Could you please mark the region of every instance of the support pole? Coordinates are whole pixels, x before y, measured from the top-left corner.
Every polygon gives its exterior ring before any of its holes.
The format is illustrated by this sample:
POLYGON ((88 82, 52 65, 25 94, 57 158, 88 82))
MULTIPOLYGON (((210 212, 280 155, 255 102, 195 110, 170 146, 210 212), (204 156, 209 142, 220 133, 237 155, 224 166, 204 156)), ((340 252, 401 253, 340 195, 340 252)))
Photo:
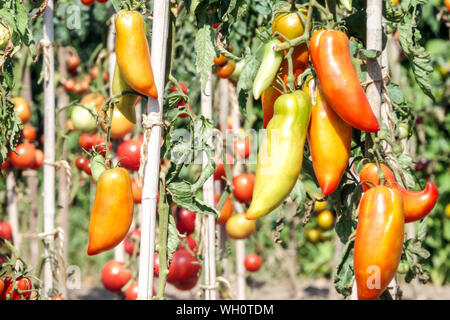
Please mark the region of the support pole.
POLYGON ((17 196, 15 191, 16 183, 14 173, 12 170, 9 170, 7 176, 6 184, 7 188, 7 198, 8 216, 9 222, 11 226, 14 245, 20 253, 21 247, 21 236, 19 230, 19 223, 17 201, 17 196))
MULTIPOLYGON (((157 193, 159 181, 160 159, 160 150, 162 130, 160 126, 153 126, 151 130, 151 135, 147 145, 142 146, 147 149, 147 160, 144 167, 142 207, 142 223, 141 227, 142 235, 140 247, 140 253, 138 287, 138 299, 152 299, 155 239, 156 210, 157 202, 157 193)), ((166 63, 167 41, 169 29, 169 1, 155 1, 153 11, 152 45, 151 50, 151 55, 153 71, 158 94, 158 100, 148 98, 147 113, 159 113, 162 119, 163 105, 163 98, 165 77, 166 63)))
MULTIPOLYGON (((205 264, 204 269, 206 290, 205 288, 205 300, 216 300, 216 291, 215 287, 216 281, 215 244, 216 236, 215 238, 216 231, 215 229, 216 223, 214 215, 204 215, 205 227, 205 264)), ((210 71, 206 85, 205 90, 201 95, 201 110, 203 117, 211 119, 212 117, 212 92, 211 73, 210 71)), ((214 206, 214 183, 213 176, 208 178, 203 186, 203 196, 205 203, 214 206)), ((204 151, 202 165, 204 169, 208 162, 208 156, 204 151)))
POLYGON ((44 255, 46 258, 44 268, 44 277, 43 296, 48 296, 49 290, 53 288, 53 279, 51 257, 54 247, 54 235, 52 234, 54 230, 55 206, 55 168, 52 164, 55 160, 55 99, 54 76, 54 50, 53 46, 54 38, 54 26, 53 22, 54 10, 54 4, 53 0, 49 0, 46 8, 44 14, 43 43, 44 95, 44 133, 45 137, 44 148, 44 194, 43 198, 44 214, 44 234, 50 234, 45 237, 45 251, 44 255))

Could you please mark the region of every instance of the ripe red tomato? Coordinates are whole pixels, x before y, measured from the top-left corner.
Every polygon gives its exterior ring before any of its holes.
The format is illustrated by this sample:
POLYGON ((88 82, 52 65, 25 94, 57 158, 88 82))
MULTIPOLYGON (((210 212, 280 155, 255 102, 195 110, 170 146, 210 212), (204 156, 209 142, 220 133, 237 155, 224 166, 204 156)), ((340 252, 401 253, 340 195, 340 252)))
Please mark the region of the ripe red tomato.
MULTIPOLYGON (((214 174, 214 180, 220 180, 223 178, 221 177, 226 177, 226 173, 225 166, 223 163, 221 156, 220 158, 215 158, 214 160, 216 163, 216 168, 214 174)), ((233 158, 228 154, 226 155, 227 163, 228 164, 229 164, 231 170, 233 167, 233 158)))
MULTIPOLYGON (((97 152, 104 156, 106 155, 106 149, 107 151, 106 144, 106 139, 103 137, 99 135, 94 135, 94 139, 93 146, 97 152)), ((112 147, 111 141, 109 144, 109 149, 113 148, 112 147)))
POLYGON ((14 286, 13 280, 11 277, 7 277, 4 282, 4 288, 2 296, 2 300, 29 300, 31 295, 32 286, 32 282, 28 278, 24 277, 20 277, 16 278, 15 284, 17 288, 13 290, 14 286))
POLYGON ((76 159, 75 164, 78 170, 82 171, 84 170, 84 166, 87 160, 88 162, 88 159, 87 158, 83 156, 80 156, 76 159))
MULTIPOLYGON (((0 300, 3 298, 1 297, 4 289, 4 281, 1 277, 0 280, 0 300)), ((3 263, 0 263, 0 267, 1 265, 3 263)))
POLYGON ((83 167, 83 171, 90 176, 92 175, 91 167, 91 163, 90 159, 86 159, 86 160, 83 167))
MULTIPOLYGON (((134 283, 129 286, 125 292, 125 299, 128 300, 137 300, 138 296, 138 283, 136 280, 134 283)), ((153 288, 153 296, 157 295, 156 294, 155 290, 153 288)))
POLYGON ((217 23, 216 23, 211 26, 215 29, 217 29, 221 24, 221 22, 217 23))
MULTIPOLYGON (((127 237, 124 240, 124 250, 130 255, 132 255, 134 251, 136 243, 136 240, 134 239, 141 239, 141 232, 139 229, 135 229, 128 233, 127 237)), ((137 255, 139 255, 139 248, 137 251, 137 255)))
POLYGON ((176 215, 176 219, 177 221, 176 226, 178 230, 181 234, 185 233, 188 235, 192 234, 195 230, 195 223, 196 213, 194 212, 189 211, 183 208, 179 208, 177 211, 176 215))
POLYGON ((1 165, 1 169, 2 173, 3 171, 8 169, 10 167, 10 163, 8 159, 6 159, 1 165))
POLYGON ((76 83, 74 79, 70 78, 66 80, 65 80, 63 84, 63 88, 64 87, 66 91, 70 92, 74 91, 75 85, 76 83))
POLYGON ((260 256, 256 254, 250 254, 246 256, 244 262, 245 268, 250 272, 254 272, 259 270, 262 264, 262 260, 260 256))
POLYGON ((251 150, 251 145, 249 139, 244 139, 246 140, 235 140, 234 143, 234 150, 238 155, 241 158, 247 159, 249 157, 251 150))
MULTIPOLYGON (((187 235, 186 240, 187 245, 192 252, 196 252, 197 247, 197 243, 195 239, 187 235)), ((179 249, 185 248, 184 243, 184 239, 182 238, 180 238, 180 242, 178 248, 179 249)))
POLYGON ((34 170, 38 170, 42 167, 44 160, 44 154, 42 150, 38 149, 36 149, 35 155, 35 159, 34 164, 31 168, 34 170))
POLYGON ((10 160, 13 165, 14 166, 19 169, 28 169, 32 167, 34 163, 35 159, 36 148, 31 144, 27 142, 26 142, 19 144, 16 148, 16 150, 17 154, 11 151, 10 152, 9 156, 10 160))
MULTIPOLYGON (((183 82, 179 82, 179 85, 182 90, 183 93, 186 94, 188 93, 188 91, 187 87, 183 82)), ((177 86, 176 85, 172 85, 169 90, 170 93, 177 92, 178 90, 177 86)))
POLYGON ((0 237, 10 241, 12 240, 12 229, 10 223, 7 221, 0 221, 0 237))
POLYGON ((250 203, 252 199, 254 184, 255 176, 252 172, 247 174, 241 174, 233 178, 233 184, 234 188, 233 193, 236 199, 241 202, 246 203, 250 203))
POLYGON ((139 140, 131 139, 122 142, 119 146, 117 150, 117 156, 120 161, 121 166, 131 171, 138 171, 140 166, 140 159, 141 143, 139 140))
POLYGON ((24 138, 25 139, 29 141, 34 141, 36 138, 36 131, 34 127, 30 125, 26 124, 23 128, 22 130, 22 134, 24 138))
POLYGON ((101 280, 103 284, 106 289, 112 292, 120 292, 121 288, 131 279, 131 271, 123 267, 122 262, 117 261, 113 260, 109 260, 103 267, 101 271, 101 280))
POLYGON ((96 140, 96 136, 91 134, 86 133, 82 133, 79 139, 79 144, 81 148, 87 151, 90 151, 96 140))
MULTIPOLYGON (((67 58, 67 66, 69 70, 73 70, 77 69, 81 62, 81 60, 79 56, 77 55, 72 55, 67 58)), ((94 1, 95 0, 81 0, 83 4, 88 5, 92 4, 94 1), (90 4, 86 4, 87 1, 88 1, 92 2, 90 4)))
POLYGON ((167 279, 168 282, 174 285, 178 288, 182 290, 188 290, 195 286, 198 280, 198 276, 197 274, 201 267, 197 258, 190 253, 187 249, 179 249, 174 252, 172 260, 170 263, 169 272, 167 279))

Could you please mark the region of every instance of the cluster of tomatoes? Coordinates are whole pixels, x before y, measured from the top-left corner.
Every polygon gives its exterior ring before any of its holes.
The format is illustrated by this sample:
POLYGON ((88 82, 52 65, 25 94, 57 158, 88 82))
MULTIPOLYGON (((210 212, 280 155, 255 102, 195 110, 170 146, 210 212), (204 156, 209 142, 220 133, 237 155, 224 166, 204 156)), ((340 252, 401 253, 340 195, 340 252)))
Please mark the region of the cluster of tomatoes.
MULTIPOLYGON (((216 55, 214 58, 214 63, 216 66, 216 71, 219 78, 221 78, 226 79, 231 77, 236 68, 236 62, 227 58, 227 57, 221 54, 217 57, 216 55)), ((233 48, 230 43, 228 47, 228 51, 232 53, 233 52, 233 48)))
POLYGON ((332 228, 334 224, 335 218, 332 212, 326 209, 328 204, 327 201, 316 201, 314 207, 314 211, 317 215, 316 219, 317 223, 317 227, 308 228, 305 233, 306 239, 310 242, 314 244, 321 240, 327 240, 327 238, 323 233, 328 230, 332 228))
MULTIPOLYGON (((62 84, 67 92, 72 92, 79 95, 83 94, 89 91, 90 87, 91 80, 95 80, 98 76, 99 71, 99 67, 96 65, 90 69, 89 74, 79 75, 81 68, 81 59, 77 54, 73 54, 68 57, 66 65, 68 73, 74 78, 69 78, 64 80, 62 84)), ((106 83, 109 79, 109 73, 104 71, 103 76, 103 81, 106 83)))
MULTIPOLYGON (((12 166, 20 170, 25 170, 29 169, 38 170, 42 167, 44 160, 44 156, 43 151, 35 147, 37 135, 36 129, 32 125, 28 124, 31 118, 31 111, 29 103, 24 97, 15 97, 10 100, 14 103, 14 109, 19 116, 23 126, 21 137, 21 143, 16 146, 15 152, 10 150, 7 158, 1 165, 2 172, 6 170, 12 166)), ((43 136, 41 136, 41 142, 43 142, 43 136)))

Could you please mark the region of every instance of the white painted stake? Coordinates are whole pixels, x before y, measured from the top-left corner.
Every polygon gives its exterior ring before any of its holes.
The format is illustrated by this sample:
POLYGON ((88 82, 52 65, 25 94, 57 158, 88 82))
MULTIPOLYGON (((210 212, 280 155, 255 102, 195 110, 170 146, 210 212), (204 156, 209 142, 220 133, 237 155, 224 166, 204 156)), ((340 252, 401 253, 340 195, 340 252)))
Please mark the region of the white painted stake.
MULTIPOLYGON (((216 281, 215 245, 216 223, 214 215, 208 215, 204 217, 206 221, 205 236, 205 266, 204 264, 205 272, 205 284, 207 287, 205 290, 205 300, 216 300, 216 291, 214 288, 216 281)), ((205 92, 201 94, 201 111, 203 116, 210 119, 212 118, 212 92, 211 73, 210 71, 205 89, 205 92)), ((203 196, 205 203, 214 206, 214 184, 213 175, 203 184, 203 196)), ((203 153, 202 167, 205 168, 208 162, 208 154, 203 153)))
MULTIPOLYGON (((246 294, 245 271, 244 263, 245 255, 245 240, 235 240, 236 248, 236 274, 237 300, 246 300, 246 294)), ((232 118, 233 137, 234 139, 239 130, 240 126, 240 113, 238 104, 232 103, 232 110, 231 112, 232 118)), ((239 160, 238 156, 235 165, 234 163, 233 172, 233 176, 239 175, 242 171, 242 165, 239 160)), ((242 213, 243 209, 242 204, 235 200, 235 208, 237 213, 242 213)))
MULTIPOLYGON (((161 135, 162 131, 160 126, 154 126, 151 131, 151 136, 147 145, 142 147, 147 148, 147 161, 145 165, 143 182, 142 213, 143 211, 141 228, 142 236, 140 246, 140 253, 138 287, 138 299, 150 299, 152 298, 155 239, 156 210, 157 202, 157 193, 159 181, 161 135)), ((163 110, 163 99, 166 63, 166 57, 169 20, 169 1, 154 1, 151 56, 153 71, 158 94, 158 101, 149 97, 147 108, 148 113, 154 112, 162 114, 163 110)))
MULTIPOLYGON (((48 245, 44 252, 46 257, 53 253, 54 243, 53 238, 55 211, 55 167, 48 163, 54 163, 55 159, 55 97, 54 74, 54 50, 53 46, 54 38, 54 27, 53 23, 54 9, 54 4, 53 0, 49 0, 44 13, 43 42, 44 40, 43 57, 44 61, 43 65, 44 73, 44 131, 45 138, 44 147, 44 186, 43 190, 44 194, 43 198, 44 214, 44 233, 49 234, 45 239, 48 245)), ((44 266, 44 277, 43 296, 48 296, 49 290, 53 288, 53 278, 51 261, 47 259, 44 266)))
POLYGON ((14 173, 11 169, 7 175, 7 179, 6 183, 7 187, 7 202, 8 216, 9 222, 11 226, 12 231, 13 243, 19 252, 21 251, 21 237, 19 229, 19 223, 17 202, 17 198, 15 190, 16 184, 14 173))

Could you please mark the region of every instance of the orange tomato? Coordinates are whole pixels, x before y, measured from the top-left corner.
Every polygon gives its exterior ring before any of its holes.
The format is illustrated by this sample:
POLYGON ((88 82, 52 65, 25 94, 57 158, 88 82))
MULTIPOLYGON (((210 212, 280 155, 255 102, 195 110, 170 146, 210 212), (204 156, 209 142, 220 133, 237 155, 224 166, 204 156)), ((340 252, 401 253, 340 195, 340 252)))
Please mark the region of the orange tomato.
POLYGON ((220 57, 214 56, 214 64, 219 67, 223 67, 228 61, 228 59, 224 56, 221 54, 218 56, 220 57))
MULTIPOLYGON (((232 216, 233 210, 233 204, 231 198, 231 194, 228 199, 225 202, 221 210, 219 218, 217 220, 217 224, 221 225, 225 224, 228 219, 232 216)), ((216 207, 217 206, 220 199, 220 195, 216 194, 214 195, 216 207)))
POLYGON ((272 24, 272 36, 277 32, 283 35, 284 37, 278 35, 277 38, 281 41, 285 41, 285 38, 291 40, 300 36, 304 33, 304 25, 303 21, 306 21, 306 17, 302 14, 302 18, 300 18, 300 12, 281 12, 276 14, 272 24))
POLYGON ((236 64, 234 61, 230 60, 224 66, 220 67, 217 68, 217 75, 221 78, 229 78, 233 72, 236 66, 236 64))
POLYGON ((29 103, 25 98, 21 97, 14 97, 10 99, 12 100, 11 101, 14 105, 14 111, 17 112, 22 123, 23 124, 25 124, 29 122, 31 118, 31 111, 29 103))
POLYGON ((133 178, 131 182, 132 182, 132 189, 133 199, 135 204, 140 204, 142 201, 142 193, 143 183, 142 179, 139 179, 133 178))
POLYGON ((25 124, 22 130, 22 134, 24 138, 25 139, 29 141, 34 141, 36 138, 36 131, 33 126, 27 124, 26 126, 25 124))
MULTIPOLYGON (((113 117, 111 127, 111 138, 114 139, 121 139, 125 137, 125 136, 133 131, 134 125, 134 124, 127 119, 126 118, 118 109, 114 108, 113 115, 113 117)), ((106 124, 102 122, 101 125, 103 131, 107 133, 107 126, 106 124)), ((99 108, 99 113, 103 115, 104 113, 99 108)), ((109 111, 108 114, 109 116, 109 111)))
POLYGON ((228 219, 225 226, 227 234, 230 238, 237 239, 245 239, 249 237, 256 229, 256 222, 253 220, 247 220, 245 217, 245 213, 241 213, 232 216, 228 219))
POLYGON ((90 218, 89 231, 89 236, 88 255, 94 255, 113 248, 121 242, 128 233, 133 217, 134 204, 132 191, 131 180, 127 170, 120 168, 112 168, 104 171, 100 176, 97 182, 97 189, 94 203, 90 218))

